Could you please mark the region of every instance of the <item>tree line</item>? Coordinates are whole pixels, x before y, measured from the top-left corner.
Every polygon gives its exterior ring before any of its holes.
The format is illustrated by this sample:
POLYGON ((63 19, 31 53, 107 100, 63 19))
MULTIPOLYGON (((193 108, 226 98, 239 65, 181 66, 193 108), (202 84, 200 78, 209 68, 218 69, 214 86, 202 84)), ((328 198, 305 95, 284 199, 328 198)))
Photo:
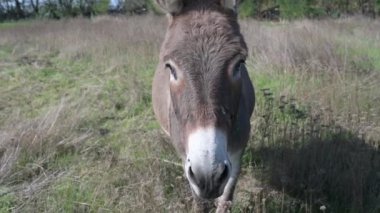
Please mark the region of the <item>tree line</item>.
POLYGON ((361 14, 375 18, 378 15, 380 15, 380 0, 241 0, 240 11, 241 15, 246 17, 247 16, 266 19, 277 19, 284 18, 282 19, 305 18, 317 18, 330 17, 337 18, 346 15, 361 14))
MULTIPOLYGON (((159 13, 152 0, 0 0, 0 21, 21 19, 35 17, 42 17, 58 19, 65 17, 69 17, 82 16, 89 17, 100 14, 112 13, 129 14, 142 14, 150 12, 159 13)), ((362 14, 374 17, 380 14, 380 0, 242 0, 239 8, 241 17, 252 17, 262 19, 285 19, 304 18, 339 17, 343 15, 358 14, 362 14)))
POLYGON ((57 19, 65 17, 86 16, 90 16, 107 12, 109 0, 0 0, 0 20, 7 20, 11 19, 15 20, 20 19, 35 17, 41 17, 52 18, 57 19))

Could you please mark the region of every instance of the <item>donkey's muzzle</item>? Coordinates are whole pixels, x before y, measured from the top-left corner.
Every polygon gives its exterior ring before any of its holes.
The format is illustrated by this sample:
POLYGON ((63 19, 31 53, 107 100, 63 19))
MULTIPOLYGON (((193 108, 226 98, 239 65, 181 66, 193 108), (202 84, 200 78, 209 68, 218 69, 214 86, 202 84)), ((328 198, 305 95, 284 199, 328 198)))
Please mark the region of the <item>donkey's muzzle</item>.
MULTIPOLYGON (((222 195, 226 184, 230 176, 230 162, 226 161, 221 163, 217 163, 211 170, 204 170, 204 165, 189 165, 186 172, 191 186, 194 192, 200 197, 204 199, 213 199, 218 197, 222 195)), ((204 162, 206 164, 210 162, 204 162)))
POLYGON ((226 184, 231 174, 231 165, 227 149, 227 136, 224 130, 211 126, 209 127, 202 127, 197 129, 189 134, 187 142, 188 150, 185 165, 185 172, 192 189, 198 197, 209 199, 219 197, 223 192, 226 184))

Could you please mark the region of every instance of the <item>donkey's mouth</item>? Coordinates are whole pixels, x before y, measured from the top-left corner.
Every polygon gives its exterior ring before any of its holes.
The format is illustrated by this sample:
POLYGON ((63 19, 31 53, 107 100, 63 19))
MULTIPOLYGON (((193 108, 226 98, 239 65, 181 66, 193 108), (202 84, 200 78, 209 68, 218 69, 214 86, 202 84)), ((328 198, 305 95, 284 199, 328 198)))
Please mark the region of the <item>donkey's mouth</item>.
POLYGON ((208 200, 215 199, 219 197, 223 194, 223 189, 224 191, 225 184, 222 185, 224 186, 217 186, 212 188, 206 187, 202 189, 201 189, 197 186, 193 185, 190 181, 190 185, 192 189, 193 193, 194 193, 200 198, 208 200))

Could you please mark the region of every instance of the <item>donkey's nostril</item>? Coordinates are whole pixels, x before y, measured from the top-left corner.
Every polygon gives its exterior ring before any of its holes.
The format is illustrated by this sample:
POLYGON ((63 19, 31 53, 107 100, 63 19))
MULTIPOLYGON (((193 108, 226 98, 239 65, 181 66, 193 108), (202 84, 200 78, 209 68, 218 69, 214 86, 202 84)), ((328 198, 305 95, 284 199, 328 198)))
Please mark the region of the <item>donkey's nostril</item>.
POLYGON ((189 166, 189 173, 190 179, 191 177, 194 181, 195 177, 195 176, 192 170, 191 166, 189 166))
POLYGON ((196 178, 196 173, 195 175, 190 165, 188 171, 189 177, 194 183, 198 185, 199 183, 197 176, 196 178))
POLYGON ((195 171, 194 172, 191 166, 189 166, 188 170, 188 174, 190 181, 194 183, 196 185, 201 189, 203 189, 205 185, 204 181, 205 181, 203 177, 202 178, 202 174, 200 174, 195 171))
POLYGON ((220 164, 220 175, 218 179, 220 183, 223 183, 229 176, 229 167, 225 164, 220 164))

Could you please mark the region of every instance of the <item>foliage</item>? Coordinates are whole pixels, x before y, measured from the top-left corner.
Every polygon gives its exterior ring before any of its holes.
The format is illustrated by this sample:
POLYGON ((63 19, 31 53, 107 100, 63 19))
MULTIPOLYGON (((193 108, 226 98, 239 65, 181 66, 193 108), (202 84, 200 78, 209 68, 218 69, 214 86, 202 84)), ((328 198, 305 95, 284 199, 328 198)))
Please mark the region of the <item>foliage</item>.
POLYGON ((254 17, 256 14, 257 10, 257 6, 255 2, 253 1, 243 1, 239 7, 239 16, 244 17, 254 17))
POLYGON ((320 0, 244 0, 240 6, 240 11, 243 11, 241 15, 244 17, 252 16, 255 17, 260 17, 260 12, 272 7, 276 6, 276 5, 280 7, 281 18, 285 19, 304 18, 302 17, 314 18, 318 18, 330 16, 330 17, 337 18, 343 14, 347 14, 362 13, 369 16, 375 16, 376 14, 380 14, 379 7, 380 4, 378 0, 364 0, 366 1, 358 0, 350 1, 334 0, 330 1, 320 0), (254 13, 250 11, 258 11, 254 13))
POLYGON ((286 19, 302 18, 306 14, 307 2, 303 0, 278 0, 277 3, 279 4, 280 8, 280 12, 282 17, 286 19))
POLYGON ((161 9, 156 2, 156 0, 147 0, 146 3, 147 3, 147 7, 149 11, 153 12, 153 14, 159 15, 163 15, 164 13, 161 9))
MULTIPOLYGON (((67 17, 84 16, 89 17, 108 13, 135 14, 144 14, 150 12, 157 14, 163 14, 155 5, 154 0, 75 0, 45 0, 47 1, 37 0, 24 1, 18 0, 0 0, 0 21, 12 19, 19 19, 33 17, 46 17, 56 19, 67 17)), ((317 18, 330 17, 337 18, 343 15, 361 13, 373 17, 380 14, 380 0, 355 0, 351 1, 335 0, 330 1, 322 0, 242 0, 239 9, 240 17, 250 17, 263 18, 263 11, 271 13, 276 12, 270 10, 279 6, 281 19, 293 19, 306 17, 309 18, 317 18)), ((265 16, 264 18, 274 19, 278 19, 277 14, 272 16, 265 16)))
POLYGON ((99 2, 98 3, 94 5, 94 10, 95 14, 106 14, 109 8, 109 1, 107 0, 99 0, 99 2))

